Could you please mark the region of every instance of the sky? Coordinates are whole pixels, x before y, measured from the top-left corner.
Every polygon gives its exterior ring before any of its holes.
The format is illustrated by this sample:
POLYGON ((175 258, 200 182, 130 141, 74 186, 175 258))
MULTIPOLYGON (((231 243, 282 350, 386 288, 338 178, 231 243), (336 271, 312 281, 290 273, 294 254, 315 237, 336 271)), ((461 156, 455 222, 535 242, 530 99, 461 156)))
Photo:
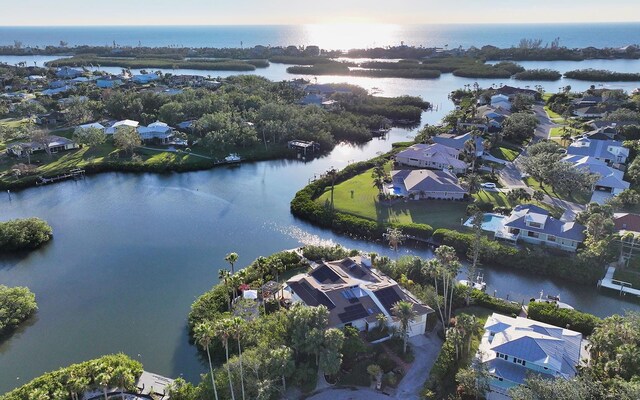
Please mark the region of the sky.
POLYGON ((416 24, 439 23, 544 23, 569 22, 640 22, 640 0, 448 0, 325 0, 312 2, 308 0, 90 0, 2 0, 0 7, 0 26, 107 25, 239 25, 363 23, 416 24))

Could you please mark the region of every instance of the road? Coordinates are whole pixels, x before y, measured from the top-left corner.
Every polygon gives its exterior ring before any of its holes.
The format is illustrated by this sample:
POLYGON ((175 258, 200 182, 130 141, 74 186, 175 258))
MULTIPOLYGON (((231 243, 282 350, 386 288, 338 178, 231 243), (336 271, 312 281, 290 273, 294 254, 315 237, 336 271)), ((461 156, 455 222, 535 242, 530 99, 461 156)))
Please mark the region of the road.
POLYGON ((535 104, 532 108, 535 114, 539 121, 537 128, 536 126, 534 141, 544 140, 549 138, 551 128, 560 126, 549 119, 549 118, 544 110, 543 105, 535 104))

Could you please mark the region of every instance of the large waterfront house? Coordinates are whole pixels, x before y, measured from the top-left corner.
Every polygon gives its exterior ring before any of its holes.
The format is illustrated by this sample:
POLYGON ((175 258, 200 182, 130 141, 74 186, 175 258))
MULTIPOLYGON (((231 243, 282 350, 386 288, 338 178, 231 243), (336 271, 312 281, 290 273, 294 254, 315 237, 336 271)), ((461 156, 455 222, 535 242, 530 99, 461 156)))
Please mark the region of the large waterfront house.
POLYGON ((442 144, 437 143, 433 144, 415 144, 396 154, 395 160, 398 164, 413 167, 434 169, 441 170, 449 170, 455 173, 463 173, 467 168, 467 164, 459 159, 460 151, 442 144))
POLYGON ((563 221, 557 219, 551 216, 548 211, 535 205, 528 204, 516 206, 508 217, 504 220, 502 224, 496 231, 496 238, 504 239, 516 242, 519 240, 525 242, 535 244, 539 244, 557 248, 568 251, 576 251, 579 244, 583 242, 585 237, 584 233, 585 227, 575 222, 563 221))
POLYGON ((107 134, 111 135, 115 133, 118 127, 127 127, 136 128, 136 130, 139 125, 138 121, 131 120, 125 119, 127 120, 123 120, 115 122, 110 126, 105 129, 105 134, 107 134))
MULTIPOLYGON (((23 142, 10 145, 6 150, 8 154, 23 157, 27 156, 27 153, 31 154, 45 151, 45 142, 23 142)), ((72 140, 59 136, 52 135, 48 136, 46 145, 51 153, 57 153, 63 151, 71 150, 79 148, 78 144, 72 140)))
POLYGON ((164 144, 169 142, 174 136, 172 128, 165 123, 158 121, 152 123, 147 126, 139 126, 137 129, 138 133, 143 141, 157 140, 164 144))
POLYGON ((476 157, 482 157, 484 153, 484 145, 483 143, 484 139, 480 136, 476 136, 475 139, 471 132, 460 135, 439 135, 432 138, 434 142, 457 150, 460 152, 464 151, 465 143, 470 140, 474 140, 476 152, 476 157))
POLYGON ((570 379, 577 374, 577 368, 581 361, 582 335, 578 332, 544 323, 520 317, 513 318, 494 313, 487 320, 484 327, 485 331, 478 350, 477 358, 487 369, 490 375, 489 384, 489 390, 486 396, 487 400, 498 400, 509 399, 508 390, 513 387, 524 383, 527 376, 536 375, 548 379, 570 379))
POLYGON ((383 314, 386 318, 389 325, 399 326, 399 320, 393 316, 392 308, 398 301, 409 301, 417 315, 410 323, 408 332, 409 336, 413 336, 425 333, 427 318, 434 310, 420 302, 409 292, 401 287, 392 279, 371 267, 371 260, 365 257, 355 256, 332 262, 324 262, 315 266, 311 272, 297 275, 288 280, 283 290, 290 298, 292 302, 301 302, 312 307, 323 305, 329 310, 329 326, 339 328, 346 326, 352 326, 363 332, 378 326, 377 314, 383 314))
POLYGON ((445 170, 441 171, 420 169, 418 170, 397 170, 391 171, 391 175, 393 187, 393 193, 415 199, 431 199, 462 200, 467 195, 468 191, 460 185, 458 178, 452 173, 445 170))
POLYGON ((585 137, 580 137, 572 142, 567 149, 567 155, 588 156, 603 161, 609 165, 616 164, 625 164, 629 154, 629 149, 623 146, 623 142, 612 140, 596 140, 585 137))

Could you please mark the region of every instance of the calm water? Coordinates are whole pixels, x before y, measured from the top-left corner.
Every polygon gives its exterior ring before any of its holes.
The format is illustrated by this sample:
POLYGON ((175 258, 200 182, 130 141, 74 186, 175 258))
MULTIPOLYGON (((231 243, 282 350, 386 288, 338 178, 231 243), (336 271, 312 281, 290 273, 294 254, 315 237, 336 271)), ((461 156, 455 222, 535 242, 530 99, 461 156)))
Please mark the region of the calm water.
MULTIPOLYGON (((55 230, 55 239, 42 249, 24 256, 0 259, 0 284, 29 286, 37 295, 40 309, 33 323, 0 344, 0 392, 4 392, 48 370, 108 353, 122 351, 142 361, 147 369, 170 376, 182 376, 195 381, 205 368, 198 359, 196 349, 188 343, 185 318, 194 299, 214 284, 226 253, 236 250, 240 255, 239 264, 245 265, 258 256, 307 243, 340 243, 348 247, 394 255, 384 246, 349 239, 297 220, 289 214, 289 200, 313 176, 333 167, 341 168, 352 162, 367 159, 390 148, 392 142, 407 140, 413 133, 395 128, 386 140, 374 140, 363 146, 340 145, 328 156, 306 163, 295 161, 275 161, 246 164, 238 168, 165 175, 113 173, 90 177, 80 182, 68 182, 14 193, 11 202, 6 194, 0 194, 0 220, 19 217, 38 216, 48 220, 55 230)), ((593 288, 486 267, 485 277, 489 284, 488 292, 520 301, 537 295, 540 290, 553 294, 562 294, 562 299, 580 309, 604 316, 630 309, 640 309, 638 305, 600 294, 593 288)), ((405 94, 420 95, 438 106, 438 111, 425 113, 422 122, 436 122, 452 107, 447 98, 448 92, 474 81, 445 74, 440 79, 429 81, 394 79, 353 78, 348 81, 388 96, 405 94)), ((276 80, 290 79, 283 66, 275 64, 257 73, 276 80)), ((605 67, 618 71, 640 70, 639 61, 609 61, 605 67)), ((568 84, 577 89, 585 89, 592 83, 566 80, 543 86, 551 91, 568 84)), ((534 63, 563 71, 575 68, 575 63, 556 62, 551 64, 534 63)), ((430 252, 404 247, 399 253, 430 257, 430 252)), ((342 82, 346 77, 318 77, 319 82, 342 82)), ((200 71, 170 71, 177 73, 194 73, 228 76, 224 73, 200 71)), ((519 82, 478 80, 482 86, 519 82)), ((612 83, 608 87, 632 89, 634 84, 612 83)), ((600 65, 600 60, 580 63, 581 67, 600 65)))
POLYGON ((543 39, 543 43, 549 43, 557 37, 561 38, 561 45, 571 48, 578 47, 620 47, 640 42, 640 23, 603 23, 599 24, 502 24, 392 25, 281 25, 259 26, 159 26, 53 27, 0 27, 0 45, 13 45, 15 40, 21 41, 24 46, 35 46, 58 45, 61 40, 68 42, 70 46, 81 45, 111 46, 114 42, 122 46, 142 46, 227 47, 251 47, 257 45, 285 46, 292 45, 317 45, 325 49, 347 49, 406 44, 429 47, 433 46, 455 48, 461 46, 465 48, 490 44, 500 47, 509 47, 517 45, 521 38, 543 39))

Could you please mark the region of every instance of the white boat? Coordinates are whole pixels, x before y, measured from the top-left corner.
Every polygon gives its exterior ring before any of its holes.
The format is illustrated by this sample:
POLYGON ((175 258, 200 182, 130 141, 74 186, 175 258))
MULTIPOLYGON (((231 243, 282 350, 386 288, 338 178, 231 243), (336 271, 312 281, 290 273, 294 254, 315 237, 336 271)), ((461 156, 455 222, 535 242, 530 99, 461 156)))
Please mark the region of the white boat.
POLYGON ((241 161, 241 157, 236 153, 232 153, 225 157, 225 161, 229 163, 237 163, 241 161))
POLYGON ((486 289, 486 282, 484 282, 484 280, 483 275, 479 273, 476 277, 475 280, 459 280, 458 283, 468 287, 472 287, 474 289, 479 290, 484 292, 486 289))
POLYGON ((566 303, 561 302, 559 293, 557 296, 550 295, 544 296, 544 293, 542 289, 540 292, 540 296, 539 298, 534 300, 536 302, 554 304, 559 308, 565 309, 569 309, 573 310, 575 308, 574 307, 566 303))

